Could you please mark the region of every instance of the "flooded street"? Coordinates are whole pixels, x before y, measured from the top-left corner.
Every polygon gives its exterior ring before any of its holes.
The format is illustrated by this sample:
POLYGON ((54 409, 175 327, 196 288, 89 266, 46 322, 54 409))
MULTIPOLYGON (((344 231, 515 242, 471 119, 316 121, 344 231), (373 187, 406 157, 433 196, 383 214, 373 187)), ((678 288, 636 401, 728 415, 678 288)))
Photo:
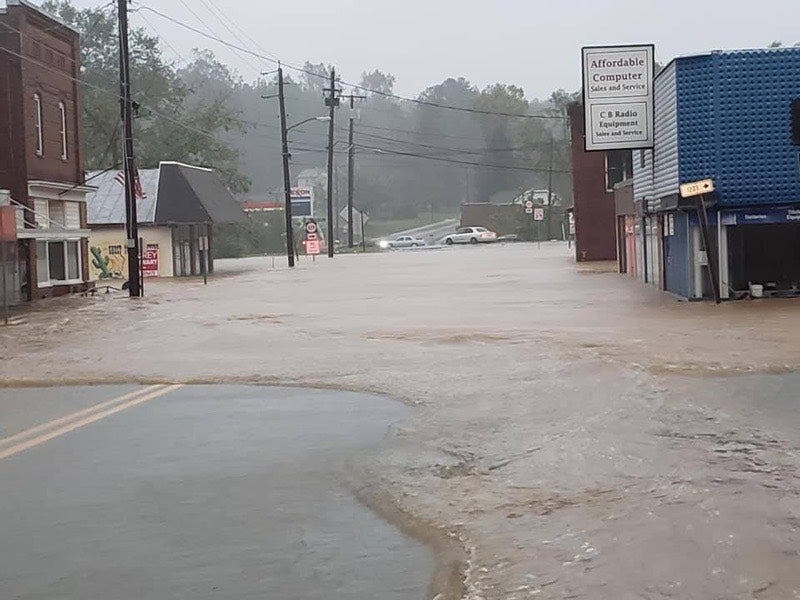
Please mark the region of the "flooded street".
MULTIPOLYGON (((417 600, 425 596, 432 570, 429 552, 359 503, 348 488, 347 464, 360 454, 369 453, 385 436, 390 425, 408 413, 404 406, 382 398, 341 392, 255 387, 202 386, 181 388, 7 458, 3 455, 8 446, 0 433, 0 480, 3 491, 0 513, 0 595, 3 599, 115 598, 121 600, 257 598, 369 600, 378 597, 396 600, 417 600)), ((28 416, 43 417, 45 404, 54 417, 120 394, 146 390, 77 387, 0 390, 0 421, 13 426, 4 433, 16 435, 28 416)))
MULTIPOLYGON (((438 568, 434 591, 444 598, 500 599, 549 598, 737 598, 782 599, 800 596, 800 497, 798 420, 800 303, 790 300, 713 304, 680 302, 614 273, 611 265, 575 265, 565 245, 516 245, 347 256, 302 263, 296 271, 272 267, 268 257, 219 262, 211 282, 148 281, 147 297, 140 302, 113 295, 49 301, 22 315, 23 323, 0 331, 0 375, 5 385, 174 383, 193 384, 273 384, 380 393, 409 405, 388 438, 352 461, 352 475, 370 492, 374 508, 434 547, 438 568)), ((215 434, 200 428, 199 438, 215 434)))

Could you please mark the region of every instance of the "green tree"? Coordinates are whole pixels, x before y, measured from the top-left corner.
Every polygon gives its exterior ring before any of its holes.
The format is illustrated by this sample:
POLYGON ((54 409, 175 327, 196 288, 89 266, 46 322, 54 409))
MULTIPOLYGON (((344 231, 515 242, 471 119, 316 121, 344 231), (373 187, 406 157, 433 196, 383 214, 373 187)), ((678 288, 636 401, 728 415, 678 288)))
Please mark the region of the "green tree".
MULTIPOLYGON (((220 135, 243 126, 224 95, 191 93, 201 84, 210 90, 210 81, 218 79, 225 85, 231 85, 231 78, 225 79, 226 69, 216 61, 211 53, 195 53, 192 62, 180 72, 163 58, 158 38, 134 26, 130 31, 130 59, 132 88, 135 112, 134 129, 138 165, 143 168, 156 166, 160 160, 174 160, 202 164, 218 169, 233 191, 245 191, 249 184, 238 168, 238 153, 230 144, 223 141, 220 135)), ((119 115, 119 58, 116 14, 106 8, 77 9, 67 0, 48 0, 42 7, 77 29, 81 34, 83 137, 85 164, 89 170, 104 169, 121 164, 121 125, 119 115)))
POLYGON ((376 69, 370 72, 364 72, 362 73, 360 85, 368 90, 372 90, 381 94, 389 94, 393 93, 394 86, 396 79, 393 75, 384 73, 376 69))
MULTIPOLYGON (((518 129, 521 123, 527 120, 494 114, 477 114, 476 117, 481 125, 487 149, 483 157, 483 162, 487 164, 498 164, 496 150, 514 148, 520 140, 518 129)), ((525 97, 523 89, 517 86, 498 83, 487 87, 476 98, 474 108, 486 112, 524 115, 529 113, 529 104, 525 97)), ((523 171, 483 168, 477 172, 477 186, 481 201, 487 201, 497 192, 522 188, 531 178, 525 178, 523 171)), ((510 166, 517 166, 514 152, 509 152, 502 164, 510 166)))

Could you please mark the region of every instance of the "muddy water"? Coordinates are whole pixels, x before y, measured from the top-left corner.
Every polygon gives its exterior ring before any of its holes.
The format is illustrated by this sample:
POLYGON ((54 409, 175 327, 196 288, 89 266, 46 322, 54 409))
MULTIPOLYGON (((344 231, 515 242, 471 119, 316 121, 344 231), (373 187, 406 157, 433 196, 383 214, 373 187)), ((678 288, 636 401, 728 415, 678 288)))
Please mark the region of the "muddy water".
MULTIPOLYGON (((0 462, 0 598, 38 600, 106 598, 121 600, 287 599, 418 600, 425 598, 433 570, 430 552, 361 505, 344 484, 348 463, 360 454, 372 452, 384 440, 389 426, 407 414, 407 408, 382 398, 348 393, 253 387, 186 387, 145 405, 124 412, 0 462)), ((57 407, 61 398, 83 396, 98 401, 117 395, 112 388, 2 390, 0 394, 0 416, 57 407)))
POLYGON ((404 513, 453 536, 465 553, 465 597, 459 587, 447 599, 521 600, 535 596, 553 598, 791 598, 800 587, 797 549, 800 545, 800 450, 790 429, 794 389, 766 403, 763 382, 745 387, 741 373, 765 378, 800 371, 800 300, 706 304, 679 302, 602 266, 575 265, 566 246, 520 244, 429 252, 373 254, 301 263, 297 269, 272 268, 268 258, 223 262, 207 287, 196 281, 154 281, 142 303, 112 296, 45 303, 24 316, 25 323, 0 333, 0 379, 7 385, 40 382, 262 382, 382 392, 414 406, 397 430, 396 445, 365 454, 375 485, 404 513))

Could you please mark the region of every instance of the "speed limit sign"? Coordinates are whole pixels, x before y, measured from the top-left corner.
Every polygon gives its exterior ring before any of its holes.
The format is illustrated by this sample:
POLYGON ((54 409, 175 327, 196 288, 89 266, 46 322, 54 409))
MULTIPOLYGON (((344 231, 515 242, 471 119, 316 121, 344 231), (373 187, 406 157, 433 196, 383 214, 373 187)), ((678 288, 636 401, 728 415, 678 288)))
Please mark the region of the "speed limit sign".
POLYGON ((311 221, 306 224, 305 228, 307 233, 309 234, 313 234, 317 232, 318 231, 318 227, 316 223, 316 222, 311 221))

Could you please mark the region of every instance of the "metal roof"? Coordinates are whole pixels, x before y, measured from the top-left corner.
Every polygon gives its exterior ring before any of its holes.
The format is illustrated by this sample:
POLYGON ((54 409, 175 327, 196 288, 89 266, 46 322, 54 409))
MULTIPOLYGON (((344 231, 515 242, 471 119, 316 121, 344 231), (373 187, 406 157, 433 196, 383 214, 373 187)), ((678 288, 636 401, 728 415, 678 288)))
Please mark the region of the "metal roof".
MULTIPOLYGON (((240 205, 225 187, 217 174, 211 169, 167 161, 161 162, 158 169, 146 169, 138 171, 145 197, 137 202, 138 223, 160 225, 214 222, 218 223, 241 222, 247 218, 240 205)), ((125 190, 117 179, 118 170, 90 173, 86 182, 98 187, 97 191, 87 195, 87 220, 90 225, 120 225, 125 223, 125 190)))
MULTIPOLYGON (((125 189, 116 178, 120 171, 116 169, 104 172, 89 172, 87 178, 87 183, 97 187, 96 191, 87 195, 86 199, 87 207, 87 220, 90 225, 109 225, 124 224, 126 220, 125 205, 125 189)), ((155 223, 155 218, 160 176, 160 169, 145 169, 139 171, 140 181, 145 194, 145 198, 137 202, 137 219, 139 223, 155 223)))

